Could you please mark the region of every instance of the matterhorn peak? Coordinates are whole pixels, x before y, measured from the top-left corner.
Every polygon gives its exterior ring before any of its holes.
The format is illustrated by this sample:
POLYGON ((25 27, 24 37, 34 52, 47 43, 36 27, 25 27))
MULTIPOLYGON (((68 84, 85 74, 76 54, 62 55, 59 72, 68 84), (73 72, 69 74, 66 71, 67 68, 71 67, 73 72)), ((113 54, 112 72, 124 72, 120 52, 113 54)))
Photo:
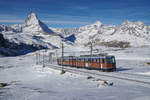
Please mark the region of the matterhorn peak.
POLYGON ((31 12, 28 16, 26 20, 25 21, 25 26, 29 26, 33 24, 39 24, 39 21, 37 15, 33 12, 31 12))
POLYGON ((53 34, 54 32, 47 27, 43 22, 38 19, 37 15, 33 12, 31 12, 28 16, 26 20, 25 19, 25 24, 23 30, 24 33, 36 33, 34 34, 46 33, 53 34))

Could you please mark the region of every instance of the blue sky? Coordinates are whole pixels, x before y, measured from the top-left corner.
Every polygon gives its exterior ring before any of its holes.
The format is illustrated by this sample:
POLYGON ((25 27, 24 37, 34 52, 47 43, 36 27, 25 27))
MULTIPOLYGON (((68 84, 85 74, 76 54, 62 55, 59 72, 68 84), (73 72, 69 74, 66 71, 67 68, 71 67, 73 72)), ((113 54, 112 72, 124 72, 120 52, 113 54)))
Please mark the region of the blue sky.
POLYGON ((150 25, 150 0, 0 0, 0 24, 9 24, 24 23, 24 21, 27 16, 32 10, 38 15, 39 19, 45 22, 48 26, 53 27, 78 27, 95 22, 99 20, 100 21, 104 24, 107 25, 112 24, 119 25, 125 21, 125 20, 136 21, 141 21, 148 25, 150 25))

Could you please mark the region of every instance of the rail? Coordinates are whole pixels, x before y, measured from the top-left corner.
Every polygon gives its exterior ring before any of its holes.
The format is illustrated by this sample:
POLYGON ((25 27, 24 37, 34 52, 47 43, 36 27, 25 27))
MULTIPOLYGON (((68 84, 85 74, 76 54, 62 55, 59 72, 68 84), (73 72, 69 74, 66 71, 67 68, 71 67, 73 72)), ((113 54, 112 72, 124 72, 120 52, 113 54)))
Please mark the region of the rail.
MULTIPOLYGON (((102 73, 96 73, 92 70, 81 70, 76 68, 68 67, 64 67, 64 71, 65 70, 72 73, 88 75, 105 76, 103 77, 113 78, 121 80, 124 80, 132 82, 140 83, 148 85, 150 85, 150 80, 148 81, 139 80, 142 78, 139 79, 129 78, 129 76, 121 76, 124 74, 129 75, 129 73, 119 73, 115 72, 117 73, 113 72, 112 74, 106 74, 105 72, 105 74, 101 72, 102 73)), ((57 65, 50 64, 48 65, 47 63, 46 67, 47 66, 54 69, 61 70, 61 66, 57 65)), ((130 74, 130 76, 133 75, 138 75, 136 74, 130 74)), ((101 80, 105 81, 109 81, 107 80, 101 79, 101 80)), ((142 76, 144 77, 143 74, 142 76)), ((147 77, 149 78, 148 75, 147 77)))

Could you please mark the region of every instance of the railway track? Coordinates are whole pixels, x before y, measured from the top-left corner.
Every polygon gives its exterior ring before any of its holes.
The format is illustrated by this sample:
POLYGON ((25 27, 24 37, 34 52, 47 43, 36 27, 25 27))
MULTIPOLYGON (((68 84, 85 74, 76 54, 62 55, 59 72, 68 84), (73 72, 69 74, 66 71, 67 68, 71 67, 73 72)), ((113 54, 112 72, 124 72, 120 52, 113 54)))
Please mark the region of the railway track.
POLYGON ((132 75, 142 77, 140 76, 145 77, 146 77, 150 79, 150 76, 140 74, 136 74, 124 72, 118 72, 116 73, 127 75, 132 75))
MULTIPOLYGON (((117 79, 126 81, 135 82, 141 84, 150 86, 150 78, 149 76, 141 75, 141 76, 137 74, 126 73, 122 73, 116 72, 116 73, 114 72, 110 74, 111 73, 100 72, 93 70, 85 70, 84 68, 84 70, 76 68, 68 67, 65 66, 64 69, 65 70, 68 72, 74 73, 77 74, 92 75, 101 76, 109 78, 117 79), (143 77, 144 79, 144 80, 142 79, 143 77), (139 77, 141 78, 138 78, 139 77)), ((47 64, 46 66, 57 70, 62 70, 62 67, 58 65, 47 64)), ((109 80, 100 79, 103 81, 107 81, 109 80)))

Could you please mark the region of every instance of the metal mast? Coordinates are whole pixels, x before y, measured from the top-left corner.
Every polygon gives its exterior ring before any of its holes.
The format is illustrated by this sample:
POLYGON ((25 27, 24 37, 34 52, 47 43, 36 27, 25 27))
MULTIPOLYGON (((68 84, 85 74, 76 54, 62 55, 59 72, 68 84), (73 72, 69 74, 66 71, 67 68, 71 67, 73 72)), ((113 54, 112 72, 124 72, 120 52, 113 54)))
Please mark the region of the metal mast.
POLYGON ((62 69, 63 71, 63 67, 64 57, 64 45, 62 40, 62 69))

